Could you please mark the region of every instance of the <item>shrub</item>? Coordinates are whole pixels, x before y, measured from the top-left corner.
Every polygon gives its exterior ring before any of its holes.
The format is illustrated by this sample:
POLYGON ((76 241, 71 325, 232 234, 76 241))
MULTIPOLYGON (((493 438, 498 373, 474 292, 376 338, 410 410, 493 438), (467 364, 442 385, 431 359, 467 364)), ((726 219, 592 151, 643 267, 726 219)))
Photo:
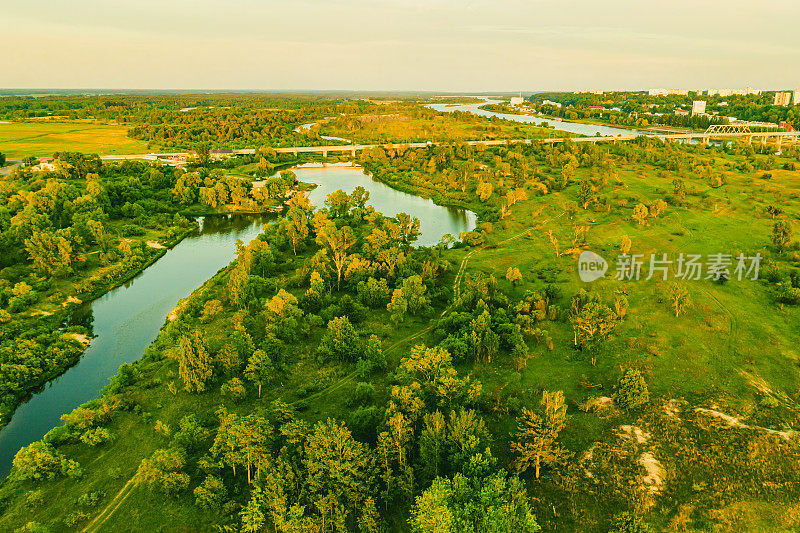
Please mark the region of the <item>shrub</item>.
POLYGON ((652 528, 640 518, 629 512, 624 512, 617 515, 613 518, 613 525, 609 532, 610 533, 652 533, 652 528))
POLYGON ((615 389, 614 398, 615 402, 624 409, 632 409, 645 404, 649 401, 649 392, 645 380, 639 370, 633 369, 629 369, 624 373, 615 389))
POLYGON ((349 397, 346 401, 347 406, 350 407, 364 406, 373 402, 375 394, 375 388, 371 383, 359 382, 349 397))

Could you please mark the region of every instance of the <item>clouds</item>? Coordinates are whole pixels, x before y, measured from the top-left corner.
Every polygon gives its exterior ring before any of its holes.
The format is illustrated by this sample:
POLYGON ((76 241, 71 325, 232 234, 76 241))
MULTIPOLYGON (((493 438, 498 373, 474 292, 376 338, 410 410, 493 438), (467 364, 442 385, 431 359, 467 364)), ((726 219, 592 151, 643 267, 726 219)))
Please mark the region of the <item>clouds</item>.
POLYGON ((534 90, 553 89, 735 86, 792 87, 799 84, 800 48, 794 44, 792 23, 800 13, 800 6, 781 0, 764 5, 736 0, 725 2, 674 1, 659 4, 657 14, 651 2, 574 0, 554 1, 356 0, 229 1, 147 0, 136 2, 77 0, 67 3, 30 0, 5 7, 6 30, 0 34, 0 47, 15 52, 6 56, 2 86, 19 87, 223 88, 261 89, 534 90))

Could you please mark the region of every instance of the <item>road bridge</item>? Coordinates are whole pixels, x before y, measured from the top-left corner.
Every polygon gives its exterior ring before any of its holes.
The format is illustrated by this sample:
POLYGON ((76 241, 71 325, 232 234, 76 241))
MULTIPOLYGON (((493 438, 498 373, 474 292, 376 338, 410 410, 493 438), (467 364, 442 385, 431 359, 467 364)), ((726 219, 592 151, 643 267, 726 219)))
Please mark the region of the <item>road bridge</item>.
MULTIPOLYGON (((728 140, 743 139, 750 143, 756 140, 765 145, 771 142, 779 146, 783 144, 800 142, 800 132, 780 132, 712 132, 646 135, 646 137, 667 141, 689 142, 694 141, 708 144, 712 138, 716 140, 728 140)), ((377 148, 422 148, 455 142, 429 142, 412 143, 353 144, 345 145, 311 146, 278 147, 273 149, 278 153, 290 153, 296 156, 302 153, 319 154, 326 158, 329 154, 345 154, 354 156, 361 151, 377 148)), ((638 139, 638 135, 592 137, 559 137, 532 139, 472 140, 462 143, 474 146, 480 145, 491 146, 538 143, 553 144, 569 141, 576 143, 592 143, 623 142, 638 139)), ((191 154, 187 152, 172 152, 170 153, 156 153, 100 156, 102 160, 149 160, 166 162, 189 158, 191 154)), ((232 150, 234 155, 252 155, 257 152, 254 148, 232 150)))

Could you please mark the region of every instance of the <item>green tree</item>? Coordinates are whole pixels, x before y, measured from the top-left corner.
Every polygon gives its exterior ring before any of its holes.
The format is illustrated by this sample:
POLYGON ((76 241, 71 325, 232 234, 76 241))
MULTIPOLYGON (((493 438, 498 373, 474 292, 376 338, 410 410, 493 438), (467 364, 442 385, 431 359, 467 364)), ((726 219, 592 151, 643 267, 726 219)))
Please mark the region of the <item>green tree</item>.
POLYGON ((68 475, 79 470, 79 465, 74 461, 67 459, 50 444, 40 441, 36 441, 20 449, 16 454, 12 463, 13 468, 12 477, 22 480, 33 480, 52 479, 61 475, 68 475))
POLYGON ((318 349, 319 353, 329 358, 341 361, 355 361, 360 350, 360 341, 357 333, 350 321, 346 316, 342 316, 331 319, 328 323, 327 330, 320 343, 318 349))
POLYGON ((373 483, 374 469, 368 447, 354 440, 350 432, 343 423, 330 419, 315 425, 306 442, 303 463, 307 473, 307 487, 311 500, 316 502, 325 522, 334 521, 337 510, 352 516, 357 515, 360 507, 370 495, 373 483))
POLYGON ((541 404, 544 412, 540 415, 523 407, 522 413, 517 419, 517 433, 511 444, 511 448, 516 457, 515 464, 517 472, 522 473, 531 467, 535 468, 535 477, 539 479, 541 466, 556 464, 564 457, 566 452, 558 446, 557 441, 559 435, 565 424, 567 407, 564 402, 563 392, 559 391, 552 393, 544 390, 541 404))
POLYGON ((134 478, 136 485, 146 485, 155 491, 160 491, 166 494, 171 495, 187 490, 190 480, 189 475, 182 471, 186 464, 186 454, 182 449, 158 449, 148 458, 143 459, 134 478))
POLYGON ((578 193, 579 203, 585 211, 593 199, 595 195, 595 191, 589 179, 583 179, 580 183, 578 193))
POLYGON ((293 255, 297 255, 297 245, 308 237, 309 232, 308 221, 305 212, 301 209, 293 205, 288 211, 286 216, 283 220, 283 226, 292 243, 293 255))
POLYGON ((317 243, 327 248, 334 263, 337 274, 337 290, 340 289, 340 285, 342 272, 349 258, 348 251, 356 242, 356 237, 351 228, 347 226, 339 228, 332 222, 328 222, 325 226, 321 228, 317 235, 317 243))
POLYGON ((258 396, 261 397, 262 385, 269 382, 273 379, 275 370, 272 361, 267 353, 262 350, 256 350, 250 357, 245 372, 245 377, 250 381, 258 385, 258 396))
POLYGON ((206 383, 212 377, 213 369, 212 360, 205 345, 201 331, 196 330, 189 335, 185 335, 180 339, 178 348, 175 357, 179 364, 179 375, 184 382, 184 387, 187 392, 204 392, 206 383))
POLYGON ((679 283, 675 283, 670 287, 669 298, 670 302, 676 317, 685 312, 688 307, 692 304, 689 292, 685 285, 679 283))
POLYGON ((227 497, 227 491, 221 478, 217 476, 208 474, 202 483, 194 489, 193 493, 195 497, 195 504, 199 507, 207 511, 214 513, 219 513, 227 497))
POLYGON ((257 533, 261 531, 265 521, 265 517, 262 508, 262 502, 263 496, 260 488, 256 486, 251 491, 251 496, 247 504, 240 513, 242 525, 242 532, 251 533, 257 533))
POLYGON ((415 504, 411 511, 411 528, 414 533, 446 533, 455 532, 453 514, 449 507, 452 496, 452 484, 448 479, 436 478, 430 487, 417 497, 415 504))
POLYGON ((508 267, 506 274, 506 279, 513 284, 511 285, 515 287, 519 283, 522 279, 521 273, 518 268, 514 267, 508 267))
POLYGON ((792 224, 787 220, 781 220, 775 222, 773 226, 772 241, 779 253, 783 253, 788 248, 792 241, 793 235, 792 224))
POLYGON ((644 378, 639 370, 635 369, 628 369, 622 376, 615 387, 614 400, 618 405, 624 409, 632 409, 645 404, 649 401, 649 392, 644 378))

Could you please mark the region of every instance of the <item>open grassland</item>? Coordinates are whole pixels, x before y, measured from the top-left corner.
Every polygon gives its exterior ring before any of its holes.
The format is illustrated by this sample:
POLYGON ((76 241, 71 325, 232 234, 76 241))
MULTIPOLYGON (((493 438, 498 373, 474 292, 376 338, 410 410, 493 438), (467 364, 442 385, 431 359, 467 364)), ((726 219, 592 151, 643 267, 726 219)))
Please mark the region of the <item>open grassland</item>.
POLYGON ((9 159, 19 159, 31 156, 49 156, 58 151, 74 151, 86 153, 109 154, 140 153, 147 150, 147 143, 129 138, 127 134, 127 127, 118 125, 104 124, 87 121, 53 122, 46 121, 0 123, 0 151, 6 154, 9 159))

